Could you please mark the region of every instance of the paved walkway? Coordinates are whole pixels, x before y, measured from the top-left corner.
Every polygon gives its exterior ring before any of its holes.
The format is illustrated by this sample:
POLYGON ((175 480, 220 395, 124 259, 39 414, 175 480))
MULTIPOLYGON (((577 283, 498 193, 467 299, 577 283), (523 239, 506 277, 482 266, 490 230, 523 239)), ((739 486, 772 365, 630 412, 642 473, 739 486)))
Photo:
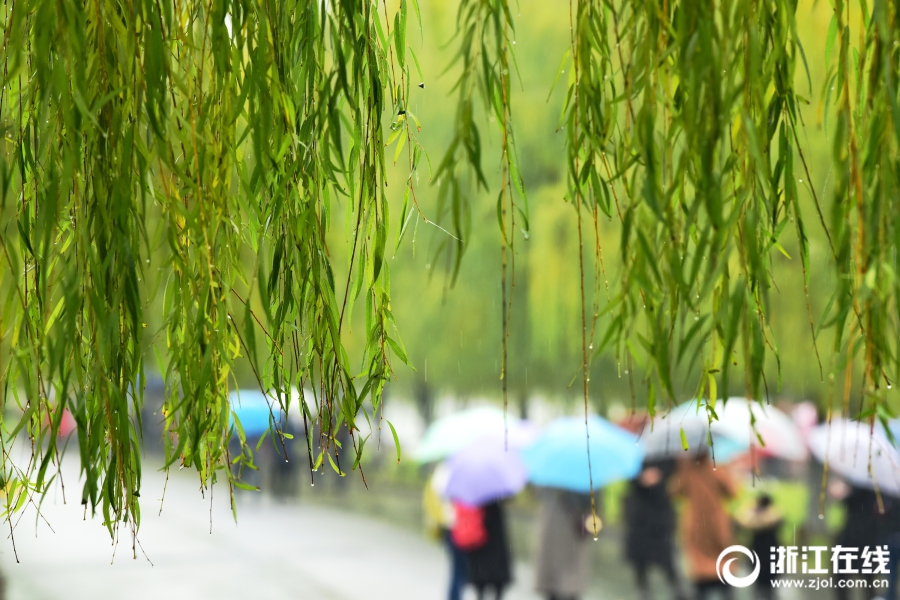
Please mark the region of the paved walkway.
MULTIPOLYGON (((130 536, 123 531, 115 557, 108 533, 98 518, 83 520, 83 509, 77 502, 75 472, 66 472, 70 503, 63 505, 58 498, 48 497, 41 511, 49 523, 36 519, 35 509, 28 510, 15 531, 15 542, 20 562, 16 564, 8 534, 0 542, 0 567, 7 581, 8 600, 173 600, 288 599, 321 600, 444 599, 448 564, 441 548, 413 533, 358 515, 310 505, 277 505, 264 500, 240 504, 238 525, 232 519, 225 492, 217 494, 212 505, 212 534, 210 530, 210 501, 202 499, 188 470, 171 474, 162 515, 156 515, 164 480, 162 474, 145 471, 143 517, 139 540, 152 564, 138 551, 138 559, 132 559, 130 536)), ((538 598, 530 589, 533 576, 524 566, 517 569, 517 584, 506 600, 533 600, 538 598)))

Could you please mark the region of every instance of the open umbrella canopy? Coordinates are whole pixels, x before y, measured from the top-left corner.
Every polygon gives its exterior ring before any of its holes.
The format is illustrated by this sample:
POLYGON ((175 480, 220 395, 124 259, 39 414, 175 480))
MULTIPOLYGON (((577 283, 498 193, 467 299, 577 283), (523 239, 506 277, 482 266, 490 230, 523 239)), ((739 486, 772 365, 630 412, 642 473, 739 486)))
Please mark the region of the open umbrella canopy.
POLYGON ((478 506, 516 494, 524 488, 528 479, 528 474, 517 450, 507 446, 502 435, 490 434, 471 443, 448 459, 446 463, 449 473, 445 490, 446 497, 473 506, 478 506))
POLYGON ((789 460, 802 461, 808 459, 808 452, 803 442, 803 436, 792 417, 773 406, 749 401, 744 398, 735 397, 717 405, 717 413, 721 422, 725 423, 742 433, 740 441, 744 441, 757 448, 761 454, 789 460), (755 427, 755 433, 751 424, 751 413, 755 427), (758 443, 757 432, 763 443, 758 443))
POLYGON ((589 416, 587 429, 590 435, 590 472, 588 466, 588 457, 584 417, 566 417, 555 420, 521 453, 532 483, 539 486, 566 489, 578 492, 590 492, 592 482, 594 488, 600 488, 614 481, 634 477, 640 470, 644 455, 637 436, 597 416, 589 416))
POLYGON ((247 438, 255 438, 261 436, 269 427, 273 411, 276 416, 280 415, 280 407, 259 390, 237 390, 231 392, 229 396, 232 411, 236 414, 242 428, 247 438))
MULTIPOLYGON (((706 412, 702 408, 698 409, 696 401, 690 401, 677 406, 662 415, 658 415, 644 428, 639 437, 647 457, 653 459, 676 458, 692 451, 697 452, 708 447, 708 434, 710 427, 706 412), (681 438, 684 431, 684 442, 681 438)), ((712 426, 713 453, 717 462, 728 462, 749 450, 749 443, 742 429, 730 423, 715 421, 712 426)))
POLYGON ((229 399, 231 409, 237 416, 239 420, 247 438, 256 438, 262 435, 269 429, 270 421, 274 417, 279 427, 287 431, 302 429, 304 424, 303 413, 303 402, 306 401, 307 414, 312 418, 315 414, 316 407, 311 392, 305 391, 301 394, 296 388, 282 393, 281 397, 275 390, 264 395, 257 389, 241 389, 230 392, 229 399), (289 406, 288 417, 282 408, 282 404, 289 406))
POLYGON ((791 417, 774 407, 736 397, 717 402, 715 409, 718 418, 709 425, 706 411, 694 401, 685 402, 653 421, 651 430, 643 432, 641 438, 649 457, 675 456, 683 449, 681 434, 683 428, 690 449, 707 444, 707 431, 711 429, 716 460, 726 462, 748 450, 752 446, 758 449, 759 453, 788 460, 804 460, 809 457, 801 433, 791 417))
POLYGON ((809 450, 821 462, 828 461, 829 469, 846 479, 854 485, 878 490, 889 495, 900 497, 900 453, 889 441, 882 426, 877 423, 873 433, 868 423, 836 418, 829 424, 823 424, 815 428, 808 437, 809 450))
POLYGON ((529 441, 534 435, 534 428, 528 423, 512 418, 506 418, 498 407, 484 406, 464 410, 436 420, 428 427, 412 455, 419 463, 427 463, 446 458, 478 439, 487 436, 500 436, 501 440, 507 433, 510 447, 520 447, 529 441))

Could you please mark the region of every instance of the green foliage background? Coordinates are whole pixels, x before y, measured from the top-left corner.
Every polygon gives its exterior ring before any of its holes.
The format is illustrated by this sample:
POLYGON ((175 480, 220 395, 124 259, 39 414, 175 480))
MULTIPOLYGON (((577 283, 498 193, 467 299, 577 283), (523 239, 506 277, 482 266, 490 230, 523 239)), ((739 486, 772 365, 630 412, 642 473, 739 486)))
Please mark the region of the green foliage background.
MULTIPOLYGON (((579 314, 580 310, 575 212, 565 204, 565 132, 559 129, 565 90, 559 83, 548 96, 568 45, 568 10, 535 2, 521 2, 514 50, 522 80, 514 80, 514 115, 531 215, 529 239, 518 247, 516 300, 513 307, 515 323, 511 337, 510 386, 555 398, 581 395, 577 385, 569 387, 580 366, 579 314)), ((470 244, 455 287, 449 290, 446 278, 447 260, 431 253, 447 236, 422 227, 415 246, 402 247, 393 262, 394 303, 406 344, 420 372, 399 371, 398 382, 408 394, 428 358, 428 380, 436 387, 463 394, 497 396, 500 352, 499 271, 491 196, 473 191, 473 222, 470 244)), ((824 402, 828 386, 820 374, 813 350, 795 230, 786 229, 780 242, 791 257, 772 255, 772 273, 779 290, 771 295, 770 319, 778 340, 790 340, 790 349, 781 353, 784 375, 783 396, 824 402)), ((819 196, 825 195, 831 169, 829 133, 824 125, 824 104, 819 101, 826 75, 824 56, 831 6, 823 2, 800 2, 798 28, 809 63, 813 92, 809 94, 805 72, 797 71, 795 80, 811 103, 799 107, 805 126, 800 129, 801 141, 819 196)), ((427 88, 418 94, 424 126, 420 137, 427 148, 443 148, 449 136, 445 123, 454 106, 449 91, 455 83, 451 72, 433 80, 426 76, 427 88)), ((826 237, 821 227, 812 221, 808 229, 810 260, 810 305, 817 322, 833 291, 834 279, 826 237)), ((630 388, 622 366, 608 353, 599 356, 592 368, 592 397, 630 403, 630 388)), ((606 275, 599 294, 604 302, 607 282, 613 291, 621 277, 620 228, 617 220, 604 218, 599 222, 606 275)), ((423 21, 433 40, 446 40, 455 4, 423 3, 423 21)), ((440 74, 447 63, 447 51, 428 43, 417 53, 426 73, 440 74)), ((682 372, 679 391, 684 399, 695 391, 695 374, 682 372)), ((816 215, 809 195, 800 198, 803 214, 816 215)), ((740 374, 730 385, 730 393, 742 395, 745 389, 740 374)), ((827 358, 831 339, 820 331, 819 350, 827 358)), ((588 288, 594 288, 593 273, 588 273, 588 288)), ((775 363, 769 358, 770 376, 774 378, 775 363)), ((426 191, 435 199, 438 191, 434 186, 426 191)))

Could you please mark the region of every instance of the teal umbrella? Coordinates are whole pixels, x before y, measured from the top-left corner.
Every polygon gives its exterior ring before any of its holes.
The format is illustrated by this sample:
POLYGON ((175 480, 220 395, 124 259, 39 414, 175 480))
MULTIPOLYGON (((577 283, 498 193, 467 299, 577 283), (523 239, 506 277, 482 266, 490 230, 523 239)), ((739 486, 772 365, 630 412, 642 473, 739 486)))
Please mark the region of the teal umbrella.
POLYGON ((515 442, 523 428, 522 422, 514 418, 505 419, 502 409, 488 406, 483 406, 464 410, 436 420, 426 430, 421 441, 412 454, 419 463, 428 463, 446 458, 483 436, 503 436, 507 426, 511 445, 516 445, 515 442))
POLYGON ((277 403, 258 390, 234 390, 229 395, 230 408, 236 415, 247 438, 252 439, 262 436, 269 429, 273 416, 280 419, 281 411, 277 403))
POLYGON ((589 471, 585 421, 583 417, 566 417, 555 420, 543 431, 533 443, 522 451, 521 456, 529 473, 529 481, 537 486, 567 489, 572 491, 586 493, 591 490, 591 482, 596 489, 618 480, 634 478, 640 471, 645 452, 638 442, 638 437, 598 416, 590 416, 588 420, 588 430, 590 434, 590 467, 589 471))

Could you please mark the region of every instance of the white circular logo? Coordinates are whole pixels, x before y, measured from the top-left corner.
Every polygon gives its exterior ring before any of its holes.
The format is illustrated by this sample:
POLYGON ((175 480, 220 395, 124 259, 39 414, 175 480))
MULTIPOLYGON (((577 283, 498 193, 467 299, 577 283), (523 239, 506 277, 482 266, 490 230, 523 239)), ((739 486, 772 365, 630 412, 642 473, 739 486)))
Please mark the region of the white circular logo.
POLYGON ((732 545, 721 552, 718 558, 716 566, 717 575, 721 581, 735 587, 741 588, 751 586, 757 579, 760 572, 760 563, 758 555, 745 547, 741 545, 732 545), (731 564, 738 558, 731 558, 726 560, 723 565, 723 560, 730 554, 735 552, 740 553, 748 557, 755 566, 753 571, 749 574, 743 577, 735 576, 731 571, 731 564))

